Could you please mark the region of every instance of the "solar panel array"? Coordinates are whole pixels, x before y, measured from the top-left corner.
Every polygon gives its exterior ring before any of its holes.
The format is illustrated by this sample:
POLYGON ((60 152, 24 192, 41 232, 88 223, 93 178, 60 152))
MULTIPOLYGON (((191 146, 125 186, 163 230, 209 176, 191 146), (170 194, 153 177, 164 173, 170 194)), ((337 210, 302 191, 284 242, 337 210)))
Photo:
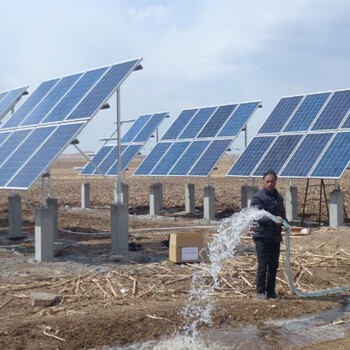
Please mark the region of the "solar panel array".
POLYGON ((276 106, 259 131, 229 171, 227 176, 244 177, 261 177, 267 170, 272 169, 281 177, 290 178, 324 178, 339 179, 346 169, 350 161, 350 90, 337 90, 337 91, 317 93, 282 98, 276 106))
POLYGON ((180 176, 205 177, 209 175, 223 155, 248 121, 257 108, 261 105, 261 101, 254 101, 245 103, 187 109, 181 112, 180 114, 164 135, 134 173, 135 176, 180 176))
POLYGON ((19 100, 21 96, 25 94, 28 87, 28 86, 24 87, 23 87, 3 92, 0 93, 0 120, 2 120, 6 115, 15 105, 19 100))
POLYGON ((7 121, 0 130, 0 188, 25 190, 31 187, 36 180, 43 174, 57 157, 76 137, 86 124, 101 108, 131 72, 139 66, 141 59, 136 59, 116 64, 43 82, 28 98, 21 106, 7 121))
MULTIPOLYGON (((148 114, 139 116, 126 133, 121 140, 121 171, 124 172, 130 163, 154 133, 164 119, 168 116, 168 112, 160 112, 162 113, 148 114)), ((95 175, 116 176, 118 175, 118 145, 104 144, 90 161, 91 162, 86 164, 80 173, 80 175, 89 176, 95 175)))

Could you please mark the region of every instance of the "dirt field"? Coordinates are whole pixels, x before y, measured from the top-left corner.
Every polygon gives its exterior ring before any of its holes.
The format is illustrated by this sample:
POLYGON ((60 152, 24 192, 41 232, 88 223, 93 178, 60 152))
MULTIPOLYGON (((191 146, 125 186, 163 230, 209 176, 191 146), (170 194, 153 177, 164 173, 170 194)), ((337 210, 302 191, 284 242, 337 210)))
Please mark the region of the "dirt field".
MULTIPOLYGON (((203 189, 207 184, 206 180, 194 180, 196 191, 196 214, 184 214, 184 185, 187 179, 162 179, 164 196, 164 215, 155 218, 148 215, 149 178, 134 178, 130 176, 140 160, 135 161, 126 176, 130 189, 130 252, 122 255, 110 254, 110 205, 113 199, 112 185, 100 178, 91 179, 91 209, 82 211, 80 207, 80 187, 83 180, 72 167, 85 164, 79 156, 62 156, 55 164, 52 170, 53 196, 58 199, 59 242, 55 245, 55 262, 38 264, 34 259, 34 209, 40 204, 41 196, 40 183, 23 195, 23 230, 27 238, 19 241, 8 240, 8 197, 11 193, 3 192, 0 201, 0 281, 0 349, 88 349, 106 345, 119 345, 155 339, 179 331, 183 325, 183 317, 179 314, 186 300, 193 272, 199 266, 188 264, 175 264, 168 261, 168 240, 170 232, 200 232, 205 234, 205 240, 210 240, 221 220, 240 210, 240 188, 245 182, 240 179, 228 179, 224 176, 231 165, 229 160, 222 161, 212 176, 211 184, 215 187, 217 220, 208 223, 202 220, 203 189), (35 291, 61 294, 60 303, 50 307, 33 307, 30 294, 35 291)), ((214 327, 253 325, 263 326, 266 321, 298 316, 338 307, 344 302, 345 294, 303 299, 292 293, 286 282, 284 245, 282 250, 277 289, 284 299, 277 301, 259 301, 255 299, 255 281, 256 259, 252 242, 249 237, 243 237, 237 251, 237 258, 227 261, 220 275, 220 286, 215 292, 214 327)), ((311 291, 349 285, 350 257, 350 228, 333 229, 324 226, 312 229, 311 235, 292 237, 292 268, 295 282, 300 290, 311 291)), ((314 181, 306 206, 306 219, 318 221, 319 213, 320 191, 319 183, 314 181)), ((350 339, 349 335, 342 339, 299 347, 294 349, 349 349, 350 339)), ((339 182, 345 197, 346 209, 349 209, 349 173, 339 182)), ((305 181, 297 180, 300 214, 305 193, 305 181)), ((277 186, 282 194, 289 182, 281 180, 277 186)), ((326 222, 327 212, 324 204, 321 208, 322 220, 326 222)), ((326 184, 327 193, 332 190, 333 183, 329 180, 326 184)), ((340 322, 350 322, 348 316, 340 322)))

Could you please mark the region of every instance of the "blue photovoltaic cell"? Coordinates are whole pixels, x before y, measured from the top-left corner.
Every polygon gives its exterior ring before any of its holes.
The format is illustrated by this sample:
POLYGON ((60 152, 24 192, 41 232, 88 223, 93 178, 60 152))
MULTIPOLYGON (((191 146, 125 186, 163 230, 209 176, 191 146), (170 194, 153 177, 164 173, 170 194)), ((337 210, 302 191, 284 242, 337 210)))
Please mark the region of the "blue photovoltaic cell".
POLYGON ((231 143, 232 139, 227 140, 214 140, 207 149, 199 160, 195 165, 191 171, 189 175, 192 176, 208 176, 216 164, 220 159, 231 143))
POLYGON ((175 142, 171 147, 165 154, 164 156, 157 165, 151 173, 151 175, 156 176, 166 175, 185 150, 191 142, 175 142))
POLYGON ((345 116, 348 112, 350 107, 350 90, 346 90, 344 91, 336 91, 333 95, 320 115, 311 129, 313 130, 337 129, 345 116))
POLYGON ((289 161, 284 169, 281 174, 281 176, 290 177, 296 176, 297 177, 306 177, 320 155, 324 149, 331 137, 333 133, 323 133, 321 134, 307 134, 292 157, 289 161))
MULTIPOLYGON (((106 174, 118 157, 118 147, 116 146, 114 146, 108 154, 103 160, 98 167, 100 171, 96 170, 94 170, 93 175, 101 175, 101 173, 102 171, 102 174, 106 174)), ((123 145, 121 147, 121 153, 124 151, 127 146, 123 145)))
POLYGON ((77 133, 85 123, 78 123, 74 124, 67 124, 59 126, 40 148, 24 166, 18 174, 7 184, 6 188, 28 189, 33 183, 50 165, 54 160, 63 150, 68 143, 77 133))
POLYGON ((132 125, 123 137, 122 136, 121 142, 125 143, 126 142, 132 142, 132 141, 134 138, 140 131, 148 121, 152 115, 153 114, 146 114, 148 115, 143 115, 138 118, 132 125))
POLYGON ((330 91, 326 93, 322 93, 318 94, 307 95, 296 112, 288 123, 286 127, 283 131, 286 132, 307 131, 309 127, 330 95, 330 91))
POLYGON ((20 126, 30 125, 34 125, 40 123, 41 121, 47 114, 51 109, 67 92, 80 77, 83 74, 81 73, 73 75, 67 76, 63 78, 59 82, 30 114, 24 121, 20 126))
MULTIPOLYGON (((142 147, 144 145, 130 145, 122 152, 121 159, 121 172, 124 172, 129 164, 132 160, 137 154, 142 147)), ((113 176, 113 175, 117 176, 118 174, 118 161, 116 161, 110 169, 107 174, 108 175, 113 176)))
POLYGON ((346 128, 350 128, 350 114, 344 123, 342 127, 342 129, 346 128))
POLYGON ((17 101, 22 95, 26 90, 26 87, 23 87, 9 91, 5 97, 0 101, 0 119, 8 113, 10 109, 14 106, 17 101))
POLYGON ((255 137, 249 144, 238 159, 233 166, 229 171, 227 175, 230 176, 249 176, 261 159, 261 158, 271 144, 272 144, 276 137, 274 136, 269 136, 267 137, 255 137))
POLYGON ((5 163, 3 163, 0 169, 0 186, 3 187, 17 172, 30 157, 32 154, 45 140, 56 127, 52 127, 40 128, 35 129, 27 138, 21 145, 11 156, 5 163))
MULTIPOLYGON (((99 165, 110 151, 114 147, 110 145, 105 145, 107 146, 102 146, 102 148, 92 157, 91 162, 98 167, 99 165)), ((95 170, 95 168, 92 164, 88 162, 80 173, 80 175, 92 175, 92 174, 95 170)))
POLYGON ((348 165, 350 160, 350 132, 343 132, 341 133, 337 133, 335 137, 331 142, 329 146, 324 154, 317 164, 310 177, 334 178, 339 179, 343 173, 348 165))
POLYGON ((134 139, 133 142, 146 142, 165 117, 166 117, 167 113, 156 113, 158 114, 154 114, 144 127, 137 135, 134 139))
POLYGON ((221 128, 237 105, 235 103, 234 105, 230 105, 220 106, 210 119, 198 136, 199 138, 206 137, 214 137, 221 128))
POLYGON ((188 110, 183 110, 180 114, 162 138, 162 140, 167 140, 176 139, 186 126, 194 115, 198 110, 199 109, 192 109, 188 110))
POLYGON ((139 59, 113 65, 96 85, 73 111, 67 118, 69 120, 85 118, 91 118, 102 106, 109 97, 119 86, 124 80, 136 67, 140 60, 139 59))
POLYGON ((158 143, 140 165, 136 171, 135 170, 134 175, 148 175, 154 167, 159 160, 164 154, 167 150, 172 144, 171 142, 160 142, 162 143, 158 143))
POLYGON ((1 92, 0 95, 0 101, 1 103, 2 99, 4 99, 4 98, 8 93, 8 91, 4 92, 1 92))
POLYGON ((218 136, 222 137, 231 136, 237 136, 240 132, 247 121, 255 110, 259 107, 260 102, 252 102, 250 103, 244 103, 240 104, 233 114, 224 126, 218 135, 218 136))
POLYGON ((218 107, 204 107, 206 108, 201 108, 196 114, 191 121, 186 127, 179 137, 179 139, 184 139, 188 138, 191 139, 195 138, 204 125, 209 119, 210 117, 217 108, 218 107))
POLYGON ((174 167, 171 171, 169 175, 178 175, 185 176, 191 168, 196 161, 197 161, 204 150, 208 145, 211 141, 194 141, 181 157, 174 167))
POLYGON ((103 67, 95 70, 87 71, 68 93, 49 114, 42 122, 46 123, 64 120, 70 112, 85 95, 92 87, 101 77, 103 73, 105 73, 108 67, 103 67))
POLYGON ((265 156, 261 161, 258 167, 254 173, 254 176, 261 176, 267 171, 271 169, 278 173, 292 152, 299 141, 303 135, 283 135, 278 137, 278 138, 271 148, 265 156))
POLYGON ((258 133, 273 133, 281 131, 284 125, 295 109, 303 97, 304 96, 296 96, 292 97, 286 97, 281 99, 267 119, 261 128, 258 133))
POLYGON ((0 147, 2 144, 7 138, 7 137, 12 133, 8 131, 6 132, 0 132, 0 147))
POLYGON ((37 105, 53 86, 57 83, 59 79, 55 79, 41 83, 39 87, 35 90, 21 106, 10 118, 4 125, 3 128, 17 127, 37 105))
POLYGON ((33 129, 25 130, 17 130, 12 133, 1 145, 0 150, 0 166, 7 158, 18 146, 28 135, 32 130, 33 129))

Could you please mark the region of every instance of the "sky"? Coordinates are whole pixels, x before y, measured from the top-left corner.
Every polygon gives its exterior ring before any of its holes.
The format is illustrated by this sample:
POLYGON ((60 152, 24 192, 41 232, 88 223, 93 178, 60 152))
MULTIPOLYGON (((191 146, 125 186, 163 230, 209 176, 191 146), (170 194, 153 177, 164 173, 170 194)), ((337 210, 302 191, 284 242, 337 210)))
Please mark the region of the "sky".
MULTIPOLYGON (((120 88, 122 120, 136 119, 141 114, 168 111, 171 117, 159 127, 161 137, 183 109, 197 107, 262 100, 263 108, 257 110, 248 124, 248 140, 253 137, 280 99, 285 96, 338 89, 350 88, 350 0, 326 0, 247 0, 243 1, 227 0, 57 0, 53 1, 45 0, 0 0, 0 41, 1 45, 0 68, 0 92, 27 85, 31 94, 42 81, 57 77, 135 58, 142 57, 143 70, 132 73, 120 88)), ((114 94, 109 102, 110 110, 101 110, 85 128, 79 136, 80 148, 86 151, 97 151, 102 144, 101 139, 109 136, 116 120, 116 98, 114 94)), ((232 149, 239 153, 244 147, 244 133, 235 142, 232 149)), ((146 152, 154 146, 153 141, 146 146, 146 152)), ((123 125, 123 133, 128 129, 123 125)))

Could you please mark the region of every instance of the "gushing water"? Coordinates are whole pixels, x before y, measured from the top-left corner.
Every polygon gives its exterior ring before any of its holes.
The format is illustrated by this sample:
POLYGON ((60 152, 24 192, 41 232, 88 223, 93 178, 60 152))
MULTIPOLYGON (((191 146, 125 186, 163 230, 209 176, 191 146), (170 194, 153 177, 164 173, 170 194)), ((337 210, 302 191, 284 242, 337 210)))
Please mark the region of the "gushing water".
POLYGON ((185 319, 185 333, 194 337, 198 336, 198 327, 201 325, 212 325, 212 321, 211 316, 214 305, 213 298, 214 292, 218 285, 218 277, 225 260, 234 256, 236 246, 239 242, 241 236, 248 231, 252 222, 266 216, 273 217, 266 211, 253 208, 247 208, 231 216, 230 218, 224 219, 219 228, 218 234, 207 246, 203 255, 206 255, 209 260, 209 264, 201 264, 198 270, 194 272, 188 299, 182 313, 185 319))

